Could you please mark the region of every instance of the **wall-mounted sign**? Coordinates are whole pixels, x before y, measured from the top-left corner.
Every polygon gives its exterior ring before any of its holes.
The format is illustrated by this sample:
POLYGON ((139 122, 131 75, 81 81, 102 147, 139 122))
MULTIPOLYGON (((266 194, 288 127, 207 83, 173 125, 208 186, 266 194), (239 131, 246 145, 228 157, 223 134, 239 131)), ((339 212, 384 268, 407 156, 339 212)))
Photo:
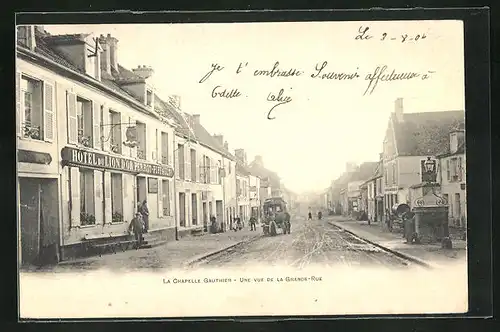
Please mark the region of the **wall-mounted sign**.
POLYGON ((174 171, 171 166, 148 163, 109 155, 70 147, 66 147, 61 150, 62 164, 67 165, 86 166, 135 173, 140 173, 168 177, 173 177, 174 171))
POLYGON ((18 149, 18 162, 30 163, 39 164, 49 165, 51 163, 52 159, 51 155, 49 153, 45 153, 27 150, 18 149))

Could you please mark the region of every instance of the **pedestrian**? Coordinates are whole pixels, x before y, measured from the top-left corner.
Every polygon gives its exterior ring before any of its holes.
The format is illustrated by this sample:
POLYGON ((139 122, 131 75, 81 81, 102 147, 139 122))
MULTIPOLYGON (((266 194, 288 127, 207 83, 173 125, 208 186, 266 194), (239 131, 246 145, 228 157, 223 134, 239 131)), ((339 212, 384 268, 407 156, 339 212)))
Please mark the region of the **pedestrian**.
POLYGON ((143 238, 142 237, 143 232, 144 228, 144 225, 141 213, 137 212, 131 222, 128 229, 129 233, 133 231, 135 238, 136 242, 136 247, 137 249, 141 247, 143 238))
POLYGON ((308 220, 312 220, 312 214, 310 211, 308 214, 308 220))
POLYGON ((144 200, 140 206, 139 211, 141 213, 144 223, 145 227, 144 232, 147 233, 149 229, 149 211, 146 200, 144 200))
POLYGON ((252 216, 250 219, 251 232, 252 231, 256 231, 256 220, 255 216, 252 216))

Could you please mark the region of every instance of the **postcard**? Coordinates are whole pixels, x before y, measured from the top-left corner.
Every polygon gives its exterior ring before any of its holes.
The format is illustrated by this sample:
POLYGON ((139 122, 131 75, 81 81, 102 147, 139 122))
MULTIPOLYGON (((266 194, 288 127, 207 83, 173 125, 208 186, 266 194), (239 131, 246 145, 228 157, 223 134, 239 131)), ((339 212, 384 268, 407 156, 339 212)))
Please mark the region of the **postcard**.
POLYGON ((464 313, 468 311, 466 146, 465 141, 464 26, 459 20, 383 21, 350 21, 55 25, 18 25, 16 32, 16 101, 19 294, 20 318, 138 318, 414 314, 464 313))

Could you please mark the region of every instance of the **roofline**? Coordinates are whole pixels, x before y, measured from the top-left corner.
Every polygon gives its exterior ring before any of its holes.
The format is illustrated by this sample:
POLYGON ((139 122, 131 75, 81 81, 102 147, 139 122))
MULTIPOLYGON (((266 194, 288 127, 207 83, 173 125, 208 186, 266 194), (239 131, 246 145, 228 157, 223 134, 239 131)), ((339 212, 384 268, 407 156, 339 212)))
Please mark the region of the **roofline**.
POLYGON ((234 161, 234 157, 231 156, 231 157, 226 153, 221 152, 216 150, 205 143, 202 142, 198 140, 194 140, 193 138, 189 138, 187 135, 181 134, 177 131, 175 131, 175 135, 181 137, 190 141, 194 143, 196 143, 224 157, 233 161, 234 161))
POLYGON ((157 119, 161 119, 161 117, 154 112, 148 109, 138 101, 132 98, 114 90, 110 88, 101 82, 76 71, 58 63, 44 56, 25 48, 21 46, 17 45, 17 51, 16 58, 18 54, 28 58, 37 58, 48 63, 49 64, 58 68, 65 72, 78 77, 87 83, 107 93, 115 96, 123 100, 133 104, 138 110, 157 119))

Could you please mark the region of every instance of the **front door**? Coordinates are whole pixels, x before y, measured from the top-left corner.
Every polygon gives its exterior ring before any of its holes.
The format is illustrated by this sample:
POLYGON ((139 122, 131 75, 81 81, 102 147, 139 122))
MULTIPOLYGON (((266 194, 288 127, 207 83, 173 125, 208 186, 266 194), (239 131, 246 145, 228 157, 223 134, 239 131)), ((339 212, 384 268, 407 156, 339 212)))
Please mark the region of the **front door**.
POLYGON ((137 191, 136 196, 137 194, 137 206, 145 200, 147 199, 147 184, 146 177, 137 177, 137 183, 136 187, 137 191))
POLYGON ((36 264, 40 250, 40 237, 41 211, 40 196, 41 186, 40 182, 35 179, 21 178, 20 177, 19 182, 20 198, 19 202, 20 206, 20 229, 21 262, 23 265, 28 264, 36 264))
POLYGON ((179 193, 179 214, 180 226, 182 227, 186 227, 186 210, 185 193, 179 193))

